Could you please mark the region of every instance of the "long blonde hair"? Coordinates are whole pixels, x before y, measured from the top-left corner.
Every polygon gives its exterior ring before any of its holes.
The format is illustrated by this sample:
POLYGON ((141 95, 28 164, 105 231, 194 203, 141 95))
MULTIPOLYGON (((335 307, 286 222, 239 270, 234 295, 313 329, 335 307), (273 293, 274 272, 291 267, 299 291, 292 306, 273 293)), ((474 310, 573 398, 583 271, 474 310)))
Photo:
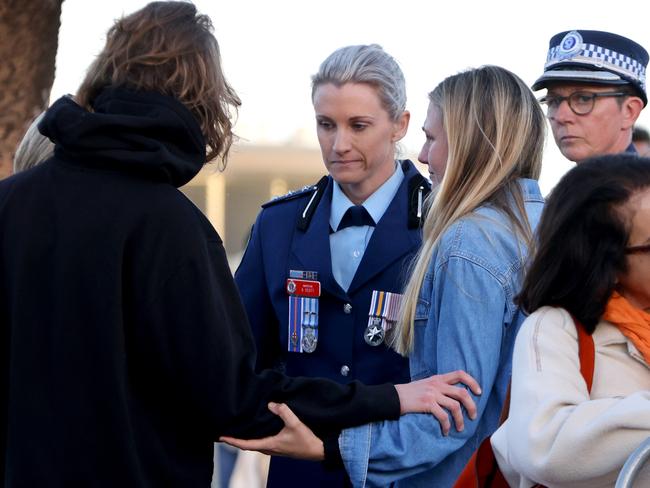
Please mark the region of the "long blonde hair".
POLYGON ((484 66, 448 77, 429 94, 430 103, 441 112, 448 143, 448 154, 446 171, 427 212, 423 228, 423 244, 414 261, 399 321, 392 338, 392 345, 399 354, 406 355, 412 350, 415 311, 421 286, 434 249, 447 229, 457 221, 485 203, 489 203, 506 215, 514 231, 528 246, 532 240, 532 232, 526 216, 523 197, 517 178, 539 179, 545 134, 545 121, 543 113, 531 91, 519 77, 504 68, 493 66, 484 66), (510 205, 514 199, 516 210, 510 205))

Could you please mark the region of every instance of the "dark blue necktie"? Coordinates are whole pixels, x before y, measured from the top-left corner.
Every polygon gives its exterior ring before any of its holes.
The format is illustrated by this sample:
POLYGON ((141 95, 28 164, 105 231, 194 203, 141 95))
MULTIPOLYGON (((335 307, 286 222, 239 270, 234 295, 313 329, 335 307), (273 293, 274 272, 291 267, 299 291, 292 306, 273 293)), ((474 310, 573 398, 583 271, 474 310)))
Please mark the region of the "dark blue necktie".
POLYGON ((361 205, 356 205, 348 208, 343 217, 337 229, 339 231, 347 227, 354 226, 375 226, 375 222, 366 209, 366 208, 361 205))

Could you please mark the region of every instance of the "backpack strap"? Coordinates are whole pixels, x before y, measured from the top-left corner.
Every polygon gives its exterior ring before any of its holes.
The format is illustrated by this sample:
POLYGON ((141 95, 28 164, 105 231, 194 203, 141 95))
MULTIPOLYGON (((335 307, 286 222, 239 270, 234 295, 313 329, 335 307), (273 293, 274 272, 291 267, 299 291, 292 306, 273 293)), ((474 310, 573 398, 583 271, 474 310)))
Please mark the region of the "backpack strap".
MULTIPOLYGON (((499 467, 490 442, 490 437, 486 437, 481 443, 468 462, 455 483, 453 488, 508 488, 508 484, 499 467)), ((586 383, 588 391, 591 392, 595 365, 595 345, 592 336, 588 334, 584 326, 579 320, 572 316, 578 336, 580 371, 586 383)), ((509 383, 499 423, 500 426, 508 417, 510 404, 511 383, 509 383)), ((532 488, 545 488, 541 485, 537 484, 532 488)))
MULTIPOLYGON (((578 337, 578 341, 580 369, 581 374, 586 383, 588 391, 591 392, 592 385, 595 366, 595 345, 592 336, 588 334, 583 324, 578 319, 571 315, 577 331, 578 337)), ((499 425, 503 424, 508 417, 510 404, 511 390, 511 381, 507 389, 504 404, 499 421, 499 425)))
POLYGON ((592 336, 588 334, 583 324, 576 318, 572 316, 578 335, 579 356, 580 364, 580 371, 586 383, 588 391, 591 392, 595 366, 595 345, 592 336))

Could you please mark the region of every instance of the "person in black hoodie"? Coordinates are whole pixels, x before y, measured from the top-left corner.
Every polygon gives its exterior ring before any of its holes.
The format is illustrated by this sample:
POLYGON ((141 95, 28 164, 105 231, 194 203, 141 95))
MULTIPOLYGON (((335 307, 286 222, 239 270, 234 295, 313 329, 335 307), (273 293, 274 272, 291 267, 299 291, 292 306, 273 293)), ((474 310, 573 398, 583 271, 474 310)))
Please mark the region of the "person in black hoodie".
POLYGON ((0 393, 0 477, 4 487, 119 487, 210 486, 213 441, 222 435, 257 437, 278 433, 283 422, 266 409, 268 401, 287 402, 306 424, 324 437, 342 427, 399 416, 400 412, 433 410, 438 394, 452 396, 471 409, 465 389, 450 385, 460 380, 472 386, 472 379, 461 374, 408 385, 342 385, 318 379, 292 379, 272 371, 254 372, 254 342, 217 233, 195 206, 178 191, 210 160, 226 157, 232 140, 230 115, 240 102, 222 75, 218 48, 209 19, 187 2, 155 2, 116 23, 108 33, 107 42, 75 96, 59 99, 46 113, 38 129, 55 143, 54 155, 40 165, 0 182, 0 393))

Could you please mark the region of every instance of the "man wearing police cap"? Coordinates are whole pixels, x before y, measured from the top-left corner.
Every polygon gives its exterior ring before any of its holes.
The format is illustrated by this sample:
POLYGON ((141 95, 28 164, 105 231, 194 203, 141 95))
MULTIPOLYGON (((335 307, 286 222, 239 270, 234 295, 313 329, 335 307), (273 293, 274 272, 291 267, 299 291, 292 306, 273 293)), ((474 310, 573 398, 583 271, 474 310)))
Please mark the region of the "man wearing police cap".
POLYGON ((557 34, 551 38, 543 75, 534 82, 533 90, 547 89, 547 94, 539 100, 545 106, 555 140, 562 154, 568 159, 578 163, 592 156, 624 152, 636 152, 631 142, 634 123, 647 103, 645 80, 648 61, 648 52, 636 42, 619 35, 602 31, 584 30, 574 30, 557 34))

